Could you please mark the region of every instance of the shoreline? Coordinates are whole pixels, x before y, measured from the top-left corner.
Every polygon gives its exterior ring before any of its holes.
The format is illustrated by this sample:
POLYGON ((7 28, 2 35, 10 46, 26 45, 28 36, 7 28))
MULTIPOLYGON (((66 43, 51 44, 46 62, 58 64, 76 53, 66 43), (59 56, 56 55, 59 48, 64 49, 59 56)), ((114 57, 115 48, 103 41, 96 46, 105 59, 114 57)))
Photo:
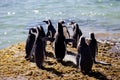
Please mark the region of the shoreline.
MULTIPOLYGON (((111 44, 116 43, 120 43, 120 33, 118 32, 113 33, 105 32, 100 33, 102 32, 98 33, 100 32, 95 32, 95 36, 98 42, 104 43, 108 42, 109 43, 113 43, 111 44)), ((15 44, 19 42, 14 41, 16 42, 14 44, 13 42, 11 43, 8 42, 4 44, 2 42, 1 45, 3 47, 0 47, 0 51, 1 50, 5 48, 15 44)), ((89 39, 89 33, 85 33, 82 35, 86 37, 86 39, 89 39)), ((27 34, 26 33, 26 35, 27 35, 27 34)), ((26 37, 27 39, 27 36, 26 37)), ((25 42, 25 39, 24 40, 25 42)), ((23 42, 23 41, 22 40, 22 42, 23 42)))
MULTIPOLYGON (((24 55, 25 57, 25 51, 24 46, 25 48, 25 42, 19 42, 21 43, 17 43, 1 50, 0 51, 0 58, 1 56, 0 63, 0 80, 4 79, 9 80, 9 79, 16 80, 30 80, 47 79, 89 79, 94 80, 101 79, 116 80, 120 78, 120 52, 117 52, 117 53, 109 51, 114 46, 113 44, 105 43, 99 43, 99 48, 97 57, 96 57, 98 61, 102 61, 113 64, 111 65, 113 66, 107 66, 99 64, 94 64, 92 69, 93 73, 93 75, 84 75, 75 67, 74 67, 72 63, 69 63, 65 65, 63 65, 59 63, 53 58, 53 54, 54 54, 52 49, 50 45, 47 45, 46 50, 47 48, 48 58, 49 59, 45 60, 44 65, 46 68, 46 70, 42 70, 37 68, 35 64, 36 63, 30 62, 25 60, 24 55)), ((68 44, 67 49, 69 51, 71 51, 75 53, 78 51, 74 48, 71 48, 68 44)))
POLYGON ((120 33, 96 33, 98 34, 94 34, 96 35, 96 39, 104 40, 105 41, 106 40, 112 42, 120 43, 120 33))

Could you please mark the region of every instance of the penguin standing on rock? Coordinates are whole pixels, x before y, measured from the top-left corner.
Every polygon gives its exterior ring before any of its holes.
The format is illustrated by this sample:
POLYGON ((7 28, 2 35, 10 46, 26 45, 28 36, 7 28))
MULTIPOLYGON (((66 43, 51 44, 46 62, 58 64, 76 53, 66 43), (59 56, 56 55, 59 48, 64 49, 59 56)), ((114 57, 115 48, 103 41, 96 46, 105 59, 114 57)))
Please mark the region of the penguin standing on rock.
POLYGON ((43 65, 45 53, 45 45, 43 41, 43 37, 44 39, 43 34, 42 27, 37 28, 38 30, 38 36, 34 45, 35 47, 34 52, 35 52, 34 56, 35 54, 35 61, 37 66, 41 69, 43 69, 43 65))
POLYGON ((62 23, 58 22, 58 32, 57 32, 54 44, 54 48, 55 56, 58 62, 62 62, 64 57, 66 53, 66 49, 65 36, 64 36, 62 23))
POLYGON ((77 48, 78 52, 78 57, 80 57, 76 59, 79 59, 77 61, 77 65, 78 63, 80 70, 83 72, 81 73, 88 74, 91 72, 93 63, 92 57, 90 51, 89 46, 86 44, 85 37, 81 37, 80 40, 81 40, 79 44, 78 45, 78 50, 77 48))
POLYGON ((46 36, 50 38, 54 38, 54 36, 56 32, 56 31, 53 25, 52 24, 51 20, 47 19, 49 20, 42 21, 45 22, 47 25, 47 29, 48 27, 46 36))
POLYGON ((95 64, 96 62, 95 58, 98 52, 98 48, 97 41, 95 38, 94 33, 91 33, 90 35, 90 39, 89 46, 92 57, 93 60, 95 64))
POLYGON ((80 29, 79 30, 79 25, 76 23, 71 22, 71 23, 73 26, 73 34, 72 39, 74 39, 73 44, 72 42, 72 47, 77 48, 77 46, 79 39, 82 35, 82 33, 80 29))
POLYGON ((36 38, 37 37, 33 34, 37 34, 37 32, 35 28, 30 28, 29 30, 29 34, 27 40, 26 41, 25 50, 26 54, 25 58, 26 60, 30 60, 31 54, 32 49, 36 38))

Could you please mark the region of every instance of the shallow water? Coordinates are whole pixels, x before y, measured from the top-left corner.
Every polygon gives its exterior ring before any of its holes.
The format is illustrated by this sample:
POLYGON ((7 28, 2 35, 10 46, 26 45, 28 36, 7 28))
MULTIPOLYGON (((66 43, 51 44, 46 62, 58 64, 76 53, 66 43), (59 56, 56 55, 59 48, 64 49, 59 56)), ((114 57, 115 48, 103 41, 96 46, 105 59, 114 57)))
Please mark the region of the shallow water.
POLYGON ((120 31, 120 0, 73 0, 48 0, 24 0, 0 0, 0 49, 17 42, 25 41, 27 36, 29 26, 30 27, 32 27, 38 24, 42 24, 46 30, 45 24, 42 21, 46 19, 47 18, 51 19, 53 23, 55 26, 56 28, 56 22, 57 24, 58 20, 63 19, 67 22, 72 21, 74 21, 78 23, 85 36, 86 36, 90 35, 88 34, 89 32, 102 33, 119 33, 120 31))

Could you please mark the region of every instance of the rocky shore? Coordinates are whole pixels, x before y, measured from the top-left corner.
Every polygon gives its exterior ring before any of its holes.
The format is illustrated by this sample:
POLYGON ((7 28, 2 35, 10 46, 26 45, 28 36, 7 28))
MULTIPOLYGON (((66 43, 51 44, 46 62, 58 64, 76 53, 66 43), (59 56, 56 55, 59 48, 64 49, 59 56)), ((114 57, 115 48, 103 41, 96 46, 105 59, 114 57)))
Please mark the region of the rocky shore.
MULTIPOLYGON (((50 80, 86 80, 119 80, 120 78, 120 51, 116 52, 112 50, 114 49, 116 44, 106 43, 99 43, 98 50, 99 48, 98 53, 97 58, 96 56, 97 61, 101 61, 106 62, 111 64, 111 67, 110 65, 94 64, 92 68, 92 72, 90 75, 86 75, 82 74, 79 70, 74 64, 69 62, 65 62, 64 64, 58 63, 55 59, 53 55, 54 54, 52 49, 50 45, 48 43, 46 48, 47 52, 47 59, 45 59, 44 64, 45 68, 44 70, 37 68, 37 67, 34 62, 26 61, 24 57, 25 55, 25 42, 21 42, 16 44, 15 44, 1 50, 0 51, 0 80, 47 80, 45 79, 50 80)), ((67 50, 72 51, 72 52, 77 53, 77 52, 76 48, 70 48, 72 47, 68 45, 67 48, 67 50)), ((118 51, 120 49, 119 47, 118 51)))

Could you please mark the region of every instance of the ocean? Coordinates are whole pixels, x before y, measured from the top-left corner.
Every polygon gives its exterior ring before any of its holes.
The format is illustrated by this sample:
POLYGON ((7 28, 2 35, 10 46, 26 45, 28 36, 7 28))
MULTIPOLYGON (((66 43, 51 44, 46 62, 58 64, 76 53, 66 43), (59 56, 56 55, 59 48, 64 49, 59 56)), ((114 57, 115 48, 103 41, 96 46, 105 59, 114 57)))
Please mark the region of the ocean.
MULTIPOLYGON (((118 33, 119 36, 120 30, 120 0, 0 0, 0 49, 4 48, 12 44, 14 44, 22 41, 26 41, 28 35, 28 31, 30 27, 33 27, 37 25, 37 24, 41 24, 44 28, 46 32, 46 27, 44 23, 42 21, 50 18, 55 28, 58 21, 61 19, 65 20, 66 23, 70 21, 74 21, 78 23, 81 29, 85 36, 86 36, 90 35, 88 34, 89 32, 100 33, 118 33)), ((119 40, 120 40, 120 37, 115 38, 119 40)), ((108 38, 111 39, 113 38, 108 38)))

